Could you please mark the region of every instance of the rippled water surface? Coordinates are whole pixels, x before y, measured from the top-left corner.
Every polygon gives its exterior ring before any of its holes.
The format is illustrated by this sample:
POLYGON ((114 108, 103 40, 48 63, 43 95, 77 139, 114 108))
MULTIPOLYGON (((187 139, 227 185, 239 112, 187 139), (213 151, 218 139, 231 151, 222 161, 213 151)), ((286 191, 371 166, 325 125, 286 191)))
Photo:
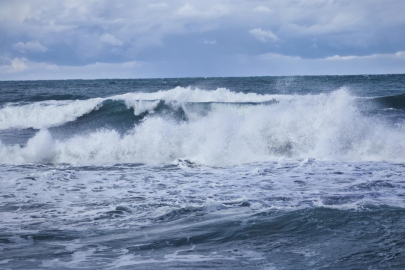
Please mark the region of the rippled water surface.
POLYGON ((322 269, 405 269, 405 75, 389 75, 383 76, 261 77, 257 78, 197 78, 193 79, 0 82, 0 269, 322 269))

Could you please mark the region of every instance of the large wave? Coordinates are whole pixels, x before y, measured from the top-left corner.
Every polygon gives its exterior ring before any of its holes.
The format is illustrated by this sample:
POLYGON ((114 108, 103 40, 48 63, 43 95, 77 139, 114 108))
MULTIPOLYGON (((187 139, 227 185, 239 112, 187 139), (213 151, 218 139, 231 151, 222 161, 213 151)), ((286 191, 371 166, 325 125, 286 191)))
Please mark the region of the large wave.
MULTIPOLYGON (((10 103, 0 109, 0 130, 29 128, 42 129, 61 125, 73 121, 82 116, 100 108, 105 101, 124 101, 128 108, 133 108, 136 116, 148 112, 152 112, 159 105, 159 101, 170 103, 203 102, 261 102, 276 97, 272 95, 260 95, 253 93, 246 94, 242 93, 236 93, 223 88, 219 88, 214 91, 206 91, 199 89, 177 87, 171 90, 148 93, 130 93, 104 98, 96 98, 85 100, 55 100, 36 102, 28 104, 10 103)), ((276 96, 281 98, 283 96, 280 95, 276 96)))
MULTIPOLYGON (((355 98, 344 88, 330 94, 281 96, 237 93, 224 89, 209 91, 179 87, 171 90, 149 93, 133 93, 101 99, 87 100, 89 105, 86 110, 76 111, 63 119, 71 119, 96 108, 106 100, 125 101, 126 107, 134 109, 134 115, 146 114, 138 124, 124 134, 112 129, 97 129, 85 134, 76 134, 62 140, 53 138, 50 132, 45 129, 40 130, 25 146, 0 144, 0 163, 34 163, 43 162, 85 164, 146 163, 168 163, 180 159, 185 159, 200 164, 219 166, 279 159, 294 159, 313 158, 325 160, 358 161, 405 161, 405 133, 401 126, 389 126, 381 118, 365 116, 359 111, 355 98), (172 113, 177 110, 181 110, 182 119, 172 113), (166 108, 157 113, 163 102, 166 108)), ((47 127, 44 122, 50 120, 39 116, 36 127, 47 127)), ((68 104, 79 104, 83 101, 76 101, 68 104)), ((52 120, 53 125, 63 121, 52 120)))

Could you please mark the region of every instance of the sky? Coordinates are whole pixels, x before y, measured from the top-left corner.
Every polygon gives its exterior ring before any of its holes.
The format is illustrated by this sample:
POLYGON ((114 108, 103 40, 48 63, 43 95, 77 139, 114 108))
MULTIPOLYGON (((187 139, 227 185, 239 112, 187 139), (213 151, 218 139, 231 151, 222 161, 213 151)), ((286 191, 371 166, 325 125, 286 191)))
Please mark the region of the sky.
POLYGON ((203 0, 168 0, 164 1, 140 0, 0 0, 0 80, 77 79, 122 78, 207 77, 243 76, 318 75, 375 74, 405 73, 405 0, 203 0))

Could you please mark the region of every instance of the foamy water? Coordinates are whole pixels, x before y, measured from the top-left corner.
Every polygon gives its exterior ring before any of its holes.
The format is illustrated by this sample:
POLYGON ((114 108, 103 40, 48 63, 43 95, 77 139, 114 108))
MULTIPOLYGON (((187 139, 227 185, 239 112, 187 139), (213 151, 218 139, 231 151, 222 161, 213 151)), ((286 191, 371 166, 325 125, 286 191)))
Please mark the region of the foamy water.
POLYGON ((22 93, 17 84, 0 82, 2 89, 13 89, 15 94, 4 94, 0 107, 0 269, 186 269, 214 268, 227 269, 401 269, 405 267, 403 256, 405 221, 405 111, 405 76, 376 76, 373 81, 379 80, 378 88, 365 77, 343 77, 240 78, 144 80, 103 81, 53 82, 52 91, 43 94, 48 82, 24 83, 33 88, 31 94, 22 93))
MULTIPOLYGON (((41 129, 22 147, 18 145, 0 146, 0 163, 21 163, 42 162, 102 165, 120 163, 169 163, 179 159, 186 159, 200 165, 222 166, 285 159, 314 158, 324 160, 355 161, 396 161, 401 162, 405 160, 405 135, 403 126, 390 126, 380 118, 362 114, 357 107, 356 98, 343 88, 328 94, 279 96, 236 93, 223 89, 212 91, 192 90, 188 88, 177 88, 165 92, 129 94, 103 99, 107 100, 123 100, 128 109, 133 109, 136 117, 146 113, 141 122, 123 134, 113 129, 97 129, 85 134, 73 134, 63 140, 54 139, 46 129, 41 129), (180 121, 174 114, 154 112, 163 101, 170 110, 181 110, 186 121, 180 121)), ((78 112, 85 114, 101 105, 101 99, 75 101, 62 106, 24 105, 18 108, 25 112, 28 107, 35 112, 25 119, 25 127, 50 126, 63 123, 60 119, 71 121, 78 117, 78 112), (50 118, 40 117, 47 114, 50 118)), ((15 118, 7 118, 2 126, 16 127, 15 118)), ((19 119, 24 114, 17 114, 19 119)))

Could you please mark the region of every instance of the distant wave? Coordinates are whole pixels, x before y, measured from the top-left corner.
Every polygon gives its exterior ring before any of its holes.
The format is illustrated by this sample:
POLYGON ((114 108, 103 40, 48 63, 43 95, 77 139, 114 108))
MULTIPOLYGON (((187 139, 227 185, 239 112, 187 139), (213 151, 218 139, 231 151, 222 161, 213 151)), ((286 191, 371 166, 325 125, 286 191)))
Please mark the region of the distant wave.
POLYGON ((281 96, 237 93, 224 89, 213 91, 194 90, 187 88, 177 88, 172 90, 152 93, 133 93, 101 99, 74 101, 62 105, 48 104, 25 105, 20 107, 6 107, 0 111, 13 109, 12 118, 2 117, 2 127, 12 127, 27 126, 42 128, 25 146, 0 144, 0 163, 18 163, 43 162, 85 164, 142 163, 170 163, 180 158, 194 163, 219 166, 282 159, 316 158, 326 160, 375 161, 405 161, 405 130, 402 126, 395 127, 387 125, 383 120, 376 117, 367 117, 360 113, 355 98, 344 88, 330 94, 281 96), (133 115, 139 120, 135 126, 123 135, 113 129, 95 129, 84 134, 75 134, 65 139, 55 139, 45 127, 62 123, 76 118, 98 108, 107 102, 114 103, 114 108, 121 105, 121 110, 134 109, 133 115), (25 110, 37 113, 32 115, 20 113, 25 110), (33 124, 23 117, 36 119, 33 124), (54 121, 53 115, 59 116, 54 121))

